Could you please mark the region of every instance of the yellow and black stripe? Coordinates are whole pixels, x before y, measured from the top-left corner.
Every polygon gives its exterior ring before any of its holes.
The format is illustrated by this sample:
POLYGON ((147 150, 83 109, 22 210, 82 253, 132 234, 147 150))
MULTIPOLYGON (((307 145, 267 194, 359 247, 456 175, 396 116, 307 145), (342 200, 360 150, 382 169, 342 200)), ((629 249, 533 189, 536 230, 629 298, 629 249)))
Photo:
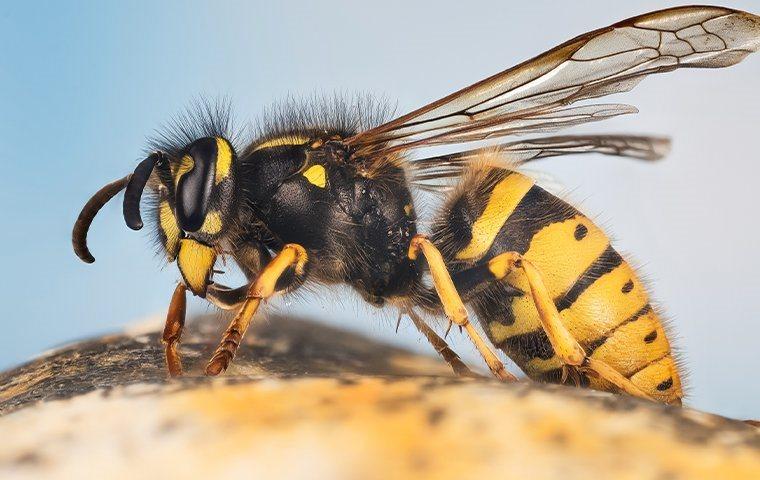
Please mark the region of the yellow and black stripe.
MULTIPOLYGON (((530 289, 521 271, 511 272, 503 282, 494 282, 485 262, 502 252, 518 252, 538 268, 567 328, 590 356, 606 362, 651 396, 663 402, 678 402, 683 395, 678 370, 660 318, 651 307, 647 293, 632 268, 610 244, 608 237, 589 219, 572 206, 534 184, 530 178, 513 171, 491 167, 481 167, 478 171, 470 172, 436 224, 433 239, 444 254, 454 273, 453 277, 465 300, 473 306, 494 345, 502 349, 532 378, 553 381, 559 380, 561 364, 544 332, 531 296, 519 294, 530 289)), ((593 388, 610 391, 613 386, 592 377, 585 380, 593 388)))

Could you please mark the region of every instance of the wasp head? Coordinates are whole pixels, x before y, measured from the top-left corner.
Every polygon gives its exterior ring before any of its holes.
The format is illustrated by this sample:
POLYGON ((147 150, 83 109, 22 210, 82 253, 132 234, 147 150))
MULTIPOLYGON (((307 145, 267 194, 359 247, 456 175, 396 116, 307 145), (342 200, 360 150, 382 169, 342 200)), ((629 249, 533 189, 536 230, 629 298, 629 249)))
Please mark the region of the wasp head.
MULTIPOLYGON (((181 272, 188 287, 197 295, 204 295, 211 275, 218 250, 234 219, 234 177, 235 151, 231 143, 223 137, 203 137, 192 142, 180 149, 169 153, 157 152, 154 170, 157 181, 158 202, 156 214, 159 238, 165 249, 169 261, 177 260, 181 272)), ((125 219, 128 225, 134 227, 129 221, 133 214, 139 214, 139 210, 128 211, 126 201, 130 193, 128 185, 125 197, 125 219)), ((137 169, 132 179, 137 178, 137 169)))

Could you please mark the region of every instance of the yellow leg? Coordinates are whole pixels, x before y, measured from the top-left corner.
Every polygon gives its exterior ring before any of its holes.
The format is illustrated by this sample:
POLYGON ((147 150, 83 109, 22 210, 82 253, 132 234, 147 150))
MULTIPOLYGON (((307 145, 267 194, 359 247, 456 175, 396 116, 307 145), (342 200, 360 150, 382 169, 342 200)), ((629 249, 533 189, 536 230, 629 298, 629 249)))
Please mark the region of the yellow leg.
POLYGON ((505 252, 495 257, 488 262, 488 268, 497 280, 503 279, 516 268, 521 269, 525 275, 531 290, 531 294, 543 327, 556 354, 565 365, 578 367, 582 370, 591 371, 608 381, 627 394, 652 400, 649 396, 638 388, 628 379, 604 362, 597 359, 587 357, 585 352, 564 325, 555 304, 546 287, 540 271, 530 262, 516 252, 505 252))
POLYGON ((302 276, 307 259, 306 251, 299 244, 287 244, 261 271, 256 279, 250 286, 245 300, 224 334, 220 344, 205 369, 207 375, 217 375, 223 372, 228 367, 234 356, 250 323, 262 300, 269 298, 274 294, 277 281, 287 269, 294 266, 296 275, 302 276))
POLYGON ((503 364, 491 349, 474 326, 469 320, 467 311, 455 287, 442 256, 436 247, 425 237, 417 234, 411 241, 408 255, 410 259, 415 260, 421 251, 426 259, 431 273, 436 291, 442 303, 445 314, 451 322, 465 329, 470 339, 476 347, 490 369, 497 378, 507 381, 513 381, 517 379, 514 375, 507 371, 503 364))
POLYGON ((162 338, 165 348, 165 358, 168 371, 171 377, 176 377, 182 375, 182 363, 178 348, 185 321, 186 309, 186 287, 183 283, 179 283, 173 293, 167 316, 162 338))

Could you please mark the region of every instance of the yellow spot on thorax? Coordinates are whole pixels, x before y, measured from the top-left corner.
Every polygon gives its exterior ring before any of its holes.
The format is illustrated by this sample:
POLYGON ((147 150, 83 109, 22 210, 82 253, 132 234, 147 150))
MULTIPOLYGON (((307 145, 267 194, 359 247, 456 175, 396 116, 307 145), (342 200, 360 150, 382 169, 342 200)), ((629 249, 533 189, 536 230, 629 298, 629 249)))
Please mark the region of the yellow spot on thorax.
POLYGON ((504 224, 522 199, 528 192, 535 182, 528 177, 517 173, 512 173, 494 187, 483 213, 477 218, 472 227, 472 238, 469 244, 456 254, 456 258, 462 260, 468 260, 480 258, 486 253, 504 224))
POLYGON ((254 152, 260 150, 274 147, 283 146, 303 145, 309 142, 310 138, 302 135, 286 135, 286 136, 274 138, 258 145, 253 149, 254 152))
POLYGON ((320 188, 325 188, 326 184, 326 171, 323 165, 316 164, 304 171, 302 175, 312 184, 320 188))
POLYGON ((231 169, 232 161, 232 151, 230 145, 226 140, 216 137, 217 147, 217 157, 216 161, 215 184, 217 185, 223 181, 228 176, 231 169))
POLYGON ((178 265, 181 273, 188 287, 196 294, 205 293, 206 284, 216 259, 216 253, 213 248, 200 243, 192 239, 181 239, 180 244, 178 258, 178 265))

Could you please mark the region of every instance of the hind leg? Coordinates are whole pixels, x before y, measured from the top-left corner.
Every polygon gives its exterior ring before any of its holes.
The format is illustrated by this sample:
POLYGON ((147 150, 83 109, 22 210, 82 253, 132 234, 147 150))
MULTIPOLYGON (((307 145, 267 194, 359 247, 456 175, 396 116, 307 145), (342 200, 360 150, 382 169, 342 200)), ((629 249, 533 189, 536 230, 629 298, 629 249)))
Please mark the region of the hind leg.
POLYGON ((546 287, 542 274, 532 263, 524 259, 518 252, 505 252, 493 258, 485 264, 477 266, 459 273, 455 278, 464 281, 472 282, 476 280, 485 281, 500 281, 506 277, 515 270, 521 270, 530 286, 530 291, 543 328, 557 356, 568 369, 576 369, 592 373, 611 383, 624 392, 630 395, 651 400, 651 398, 628 379, 606 363, 594 358, 588 357, 583 349, 567 329, 564 324, 555 304, 546 287))

